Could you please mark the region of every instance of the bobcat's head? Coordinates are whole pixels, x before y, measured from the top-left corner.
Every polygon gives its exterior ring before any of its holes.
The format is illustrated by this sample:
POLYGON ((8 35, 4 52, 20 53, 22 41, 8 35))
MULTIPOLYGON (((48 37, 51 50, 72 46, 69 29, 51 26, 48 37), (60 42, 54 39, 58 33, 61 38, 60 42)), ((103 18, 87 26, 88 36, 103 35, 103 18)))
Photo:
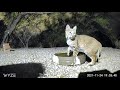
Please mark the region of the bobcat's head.
POLYGON ((66 25, 65 33, 66 39, 75 40, 76 34, 76 32, 77 26, 75 26, 72 28, 71 29, 69 25, 66 25))

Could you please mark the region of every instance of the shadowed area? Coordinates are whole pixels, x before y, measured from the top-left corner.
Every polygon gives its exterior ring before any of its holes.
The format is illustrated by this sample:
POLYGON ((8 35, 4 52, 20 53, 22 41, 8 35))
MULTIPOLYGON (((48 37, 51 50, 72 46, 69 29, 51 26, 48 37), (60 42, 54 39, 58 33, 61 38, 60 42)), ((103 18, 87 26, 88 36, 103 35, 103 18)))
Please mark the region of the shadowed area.
POLYGON ((0 66, 0 78, 6 78, 4 77, 10 78, 8 77, 12 78, 10 77, 19 78, 36 78, 42 76, 44 73, 45 69, 41 63, 24 63, 22 64, 17 64, 2 66, 0 66))

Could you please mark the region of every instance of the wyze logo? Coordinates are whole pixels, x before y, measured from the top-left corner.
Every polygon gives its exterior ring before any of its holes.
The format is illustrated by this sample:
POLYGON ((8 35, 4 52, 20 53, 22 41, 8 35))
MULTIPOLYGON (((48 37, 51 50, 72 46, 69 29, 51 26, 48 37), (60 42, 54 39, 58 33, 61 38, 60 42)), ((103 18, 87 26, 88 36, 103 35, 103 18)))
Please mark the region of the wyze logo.
POLYGON ((14 73, 9 73, 5 74, 4 72, 3 76, 6 77, 16 77, 16 74, 14 73))

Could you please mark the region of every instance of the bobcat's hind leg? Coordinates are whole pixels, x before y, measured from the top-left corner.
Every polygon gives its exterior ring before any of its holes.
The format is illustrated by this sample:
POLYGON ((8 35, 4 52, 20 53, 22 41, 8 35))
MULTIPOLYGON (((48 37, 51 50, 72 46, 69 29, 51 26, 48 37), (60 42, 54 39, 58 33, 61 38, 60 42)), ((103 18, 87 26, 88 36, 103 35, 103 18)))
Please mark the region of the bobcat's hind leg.
POLYGON ((95 55, 91 55, 93 56, 90 56, 91 62, 87 64, 89 65, 87 66, 91 66, 95 65, 96 61, 97 63, 97 56, 95 55))
POLYGON ((97 62, 98 62, 101 56, 101 52, 98 50, 96 54, 97 58, 97 62))

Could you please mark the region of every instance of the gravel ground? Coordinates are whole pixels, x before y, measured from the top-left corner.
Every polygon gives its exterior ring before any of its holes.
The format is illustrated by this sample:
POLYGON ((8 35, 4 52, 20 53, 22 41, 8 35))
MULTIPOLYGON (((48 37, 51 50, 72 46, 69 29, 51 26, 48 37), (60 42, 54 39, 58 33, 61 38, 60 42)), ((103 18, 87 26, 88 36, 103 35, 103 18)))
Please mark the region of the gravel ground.
POLYGON ((41 78, 77 78, 79 73, 82 72, 93 71, 106 69, 113 73, 114 72, 120 70, 120 49, 116 49, 105 47, 103 47, 103 52, 102 50, 101 58, 98 63, 97 63, 93 66, 86 66, 87 63, 81 64, 83 65, 73 66, 66 66, 58 65, 53 62, 52 63, 52 58, 55 52, 56 53, 61 52, 65 52, 67 51, 67 47, 61 47, 59 48, 36 48, 22 49, 24 48, 19 49, 15 49, 15 51, 7 52, 0 51, 0 66, 7 65, 23 63, 27 63, 32 62, 37 63, 41 63, 45 66, 46 70, 45 71, 45 75, 41 78))

